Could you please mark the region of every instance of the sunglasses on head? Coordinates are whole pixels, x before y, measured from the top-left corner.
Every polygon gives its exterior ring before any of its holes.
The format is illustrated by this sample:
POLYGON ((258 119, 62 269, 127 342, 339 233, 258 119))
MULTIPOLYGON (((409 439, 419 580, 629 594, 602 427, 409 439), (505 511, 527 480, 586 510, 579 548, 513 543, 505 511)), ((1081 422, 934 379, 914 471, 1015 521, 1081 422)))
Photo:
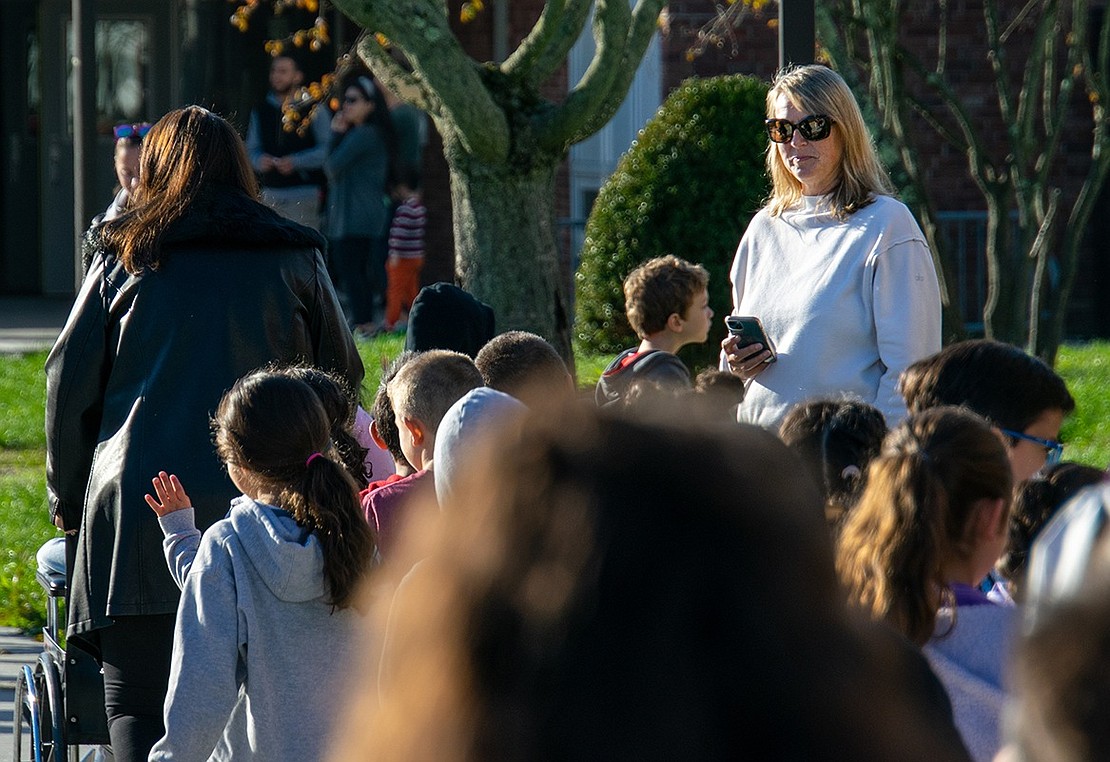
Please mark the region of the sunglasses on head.
POLYGON ((1015 440, 1023 440, 1032 442, 1044 448, 1046 453, 1046 466, 1050 466, 1058 463, 1061 459, 1063 454, 1064 446, 1061 442, 1046 439, 1007 429, 1000 429, 1003 434, 1015 440))
POLYGON ((796 129, 807 141, 818 141, 826 139, 830 135, 833 119, 826 115, 810 115, 795 123, 785 119, 775 118, 769 118, 765 120, 765 126, 769 139, 776 143, 788 143, 792 138, 796 129))
POLYGON ((121 124, 114 127, 113 132, 115 139, 129 139, 140 140, 145 137, 150 130, 152 125, 146 122, 137 124, 121 124))

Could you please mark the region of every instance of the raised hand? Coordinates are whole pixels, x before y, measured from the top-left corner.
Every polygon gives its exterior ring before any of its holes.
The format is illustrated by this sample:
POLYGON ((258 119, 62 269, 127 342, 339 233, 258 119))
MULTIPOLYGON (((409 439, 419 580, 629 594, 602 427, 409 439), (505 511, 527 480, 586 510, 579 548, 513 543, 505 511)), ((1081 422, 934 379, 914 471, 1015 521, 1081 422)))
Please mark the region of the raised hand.
POLYGON ((144 497, 147 503, 156 514, 160 517, 176 511, 191 507, 191 502, 176 475, 171 475, 164 471, 160 472, 152 481, 157 498, 147 493, 144 497))

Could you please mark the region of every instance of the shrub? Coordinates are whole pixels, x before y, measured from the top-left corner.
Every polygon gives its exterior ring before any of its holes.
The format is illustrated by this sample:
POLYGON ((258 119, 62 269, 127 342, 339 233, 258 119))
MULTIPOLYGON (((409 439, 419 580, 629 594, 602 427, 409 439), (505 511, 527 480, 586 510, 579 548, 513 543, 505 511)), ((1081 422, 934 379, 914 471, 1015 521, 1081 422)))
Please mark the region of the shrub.
POLYGON ((767 84, 748 76, 730 75, 704 79, 690 78, 671 93, 655 116, 647 123, 600 192, 586 225, 581 263, 576 274, 576 337, 580 347, 591 352, 614 354, 639 342, 625 318, 622 281, 634 267, 656 256, 671 254, 702 264, 710 272, 709 297, 716 315, 708 343, 685 348, 680 354, 692 369, 716 364, 724 329, 723 318, 732 308, 728 274, 736 247, 751 217, 770 191, 763 164, 767 143, 763 130, 767 84))

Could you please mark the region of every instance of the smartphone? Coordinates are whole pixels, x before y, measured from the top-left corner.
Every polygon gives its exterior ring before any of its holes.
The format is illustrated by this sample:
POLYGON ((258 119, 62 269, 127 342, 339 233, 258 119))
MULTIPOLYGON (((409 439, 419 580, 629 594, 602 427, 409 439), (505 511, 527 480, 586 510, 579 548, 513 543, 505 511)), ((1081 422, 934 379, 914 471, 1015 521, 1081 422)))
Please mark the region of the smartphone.
POLYGON ((742 347, 757 343, 762 345, 766 349, 770 351, 770 356, 763 362, 770 363, 777 361, 777 354, 773 344, 768 337, 759 318, 754 316, 740 316, 730 315, 725 317, 725 322, 730 334, 739 337, 738 347, 742 347))

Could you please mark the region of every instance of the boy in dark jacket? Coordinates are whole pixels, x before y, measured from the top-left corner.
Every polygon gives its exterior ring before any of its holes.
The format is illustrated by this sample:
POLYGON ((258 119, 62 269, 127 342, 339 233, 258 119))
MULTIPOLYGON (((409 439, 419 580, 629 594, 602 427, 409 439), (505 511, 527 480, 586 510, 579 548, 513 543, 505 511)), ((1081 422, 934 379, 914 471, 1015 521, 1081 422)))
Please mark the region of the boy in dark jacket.
POLYGON ((690 372, 675 353, 686 344, 706 342, 714 313, 708 304, 708 272, 702 267, 671 255, 651 259, 631 272, 623 283, 627 319, 641 340, 640 344, 619 354, 602 374, 595 391, 595 400, 600 407, 621 403, 633 386, 649 385, 664 391, 691 389, 690 372))

